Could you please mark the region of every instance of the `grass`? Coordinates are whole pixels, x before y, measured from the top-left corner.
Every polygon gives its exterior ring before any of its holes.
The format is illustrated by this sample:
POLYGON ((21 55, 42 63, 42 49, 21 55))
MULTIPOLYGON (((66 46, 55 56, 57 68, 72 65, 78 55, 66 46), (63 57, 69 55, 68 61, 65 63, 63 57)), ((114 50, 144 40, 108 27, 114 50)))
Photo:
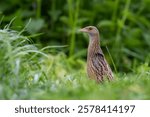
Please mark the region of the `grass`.
MULTIPOLYGON (((74 59, 72 58, 68 58, 64 53, 60 52, 56 54, 52 54, 51 52, 55 46, 51 47, 46 47, 41 49, 33 44, 33 42, 19 32, 9 29, 9 25, 4 29, 0 29, 0 67, 0 99, 113 99, 111 100, 120 99, 150 99, 150 78, 149 55, 144 63, 135 67, 131 68, 133 72, 127 73, 123 73, 119 72, 115 74, 115 81, 110 83, 106 82, 103 84, 97 84, 93 81, 87 78, 86 71, 86 62, 79 58, 74 59)), ((56 51, 59 47, 55 48, 56 51)))
POLYGON ((149 4, 150 4, 150 0, 139 0, 139 3, 135 0, 95 0, 88 2, 85 0, 67 0, 63 1, 57 0, 51 0, 43 1, 45 0, 25 1, 16 1, 9 0, 5 1, 0 1, 0 22, 4 22, 0 26, 2 27, 9 23, 12 18, 16 17, 16 18, 11 27, 16 30, 22 29, 27 22, 31 19, 29 25, 26 29, 26 34, 31 36, 34 42, 39 44, 44 47, 51 45, 70 45, 62 51, 71 58, 75 56, 80 58, 85 59, 85 54, 88 43, 88 39, 83 37, 83 35, 79 34, 77 30, 82 27, 90 25, 94 25, 99 29, 101 38, 101 46, 111 66, 113 66, 108 58, 110 58, 105 48, 107 46, 111 54, 117 70, 121 71, 132 72, 132 65, 138 66, 140 62, 145 63, 145 59, 150 49, 150 29, 150 18, 149 13, 150 9, 149 4), (132 62, 136 60, 138 62, 132 62))

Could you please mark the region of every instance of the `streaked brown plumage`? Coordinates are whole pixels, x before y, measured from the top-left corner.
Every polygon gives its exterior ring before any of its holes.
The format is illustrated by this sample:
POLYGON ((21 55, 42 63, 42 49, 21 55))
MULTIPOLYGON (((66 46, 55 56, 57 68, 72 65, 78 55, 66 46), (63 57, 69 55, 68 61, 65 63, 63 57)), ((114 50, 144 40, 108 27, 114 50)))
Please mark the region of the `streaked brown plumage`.
POLYGON ((90 78, 95 79, 99 84, 99 82, 103 82, 104 80, 104 78, 106 78, 110 81, 113 80, 113 75, 111 69, 108 64, 102 51, 100 47, 100 45, 99 32, 97 28, 93 26, 88 26, 79 30, 82 32, 85 32, 89 34, 90 40, 88 48, 87 61, 87 73, 90 78))

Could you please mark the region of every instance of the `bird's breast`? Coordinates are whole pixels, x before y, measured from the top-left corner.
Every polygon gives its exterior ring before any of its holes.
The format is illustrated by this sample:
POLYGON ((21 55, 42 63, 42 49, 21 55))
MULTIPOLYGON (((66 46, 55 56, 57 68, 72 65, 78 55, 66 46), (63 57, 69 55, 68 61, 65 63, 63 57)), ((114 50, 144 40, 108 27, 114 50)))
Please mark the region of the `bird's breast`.
POLYGON ((92 59, 93 58, 89 57, 87 59, 87 73, 89 78, 91 79, 95 79, 96 77, 96 76, 95 72, 93 68, 94 68, 92 61, 92 59))

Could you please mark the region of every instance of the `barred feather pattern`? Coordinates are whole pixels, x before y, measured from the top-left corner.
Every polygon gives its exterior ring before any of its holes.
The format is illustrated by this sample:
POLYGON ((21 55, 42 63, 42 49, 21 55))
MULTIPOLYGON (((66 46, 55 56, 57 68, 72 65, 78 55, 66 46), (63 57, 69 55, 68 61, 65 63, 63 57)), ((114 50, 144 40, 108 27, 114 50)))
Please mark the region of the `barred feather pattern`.
POLYGON ((100 47, 99 37, 99 33, 98 31, 96 35, 88 35, 90 36, 90 40, 88 48, 87 63, 87 72, 89 77, 96 80, 99 84, 99 82, 103 82, 104 80, 104 78, 106 78, 110 81, 114 80, 113 79, 113 74, 111 68, 110 68, 108 63, 107 62, 103 53, 100 47))

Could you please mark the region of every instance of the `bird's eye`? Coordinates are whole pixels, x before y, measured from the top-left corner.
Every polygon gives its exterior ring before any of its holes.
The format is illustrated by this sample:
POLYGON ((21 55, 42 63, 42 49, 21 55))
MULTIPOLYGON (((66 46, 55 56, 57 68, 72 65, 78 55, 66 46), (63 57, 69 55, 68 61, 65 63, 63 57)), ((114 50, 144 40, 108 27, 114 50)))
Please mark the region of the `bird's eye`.
POLYGON ((92 27, 89 27, 89 30, 92 30, 92 27))

